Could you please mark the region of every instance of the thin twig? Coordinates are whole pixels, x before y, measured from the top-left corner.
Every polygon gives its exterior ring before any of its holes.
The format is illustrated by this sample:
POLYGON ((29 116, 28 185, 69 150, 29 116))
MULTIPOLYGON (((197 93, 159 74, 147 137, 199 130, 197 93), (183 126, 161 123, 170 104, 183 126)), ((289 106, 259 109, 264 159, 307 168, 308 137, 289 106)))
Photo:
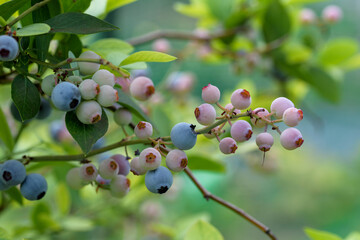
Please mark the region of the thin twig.
POLYGON ((207 189, 203 187, 200 183, 195 177, 191 171, 187 166, 184 170, 187 175, 200 191, 206 200, 212 199, 214 201, 238 214, 256 227, 265 233, 269 238, 273 240, 277 240, 276 236, 274 235, 268 227, 253 217, 240 208, 224 200, 217 196, 210 193, 207 189))

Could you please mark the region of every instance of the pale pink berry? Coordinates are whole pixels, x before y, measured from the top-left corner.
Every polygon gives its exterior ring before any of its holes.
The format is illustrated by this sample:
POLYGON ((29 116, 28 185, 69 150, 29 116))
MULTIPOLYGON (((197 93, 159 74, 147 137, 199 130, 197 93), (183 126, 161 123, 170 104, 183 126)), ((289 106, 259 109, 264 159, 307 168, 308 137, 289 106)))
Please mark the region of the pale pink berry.
POLYGON ((140 162, 139 157, 137 157, 133 158, 130 162, 130 169, 131 169, 130 171, 135 175, 143 175, 148 171, 142 166, 141 166, 140 162))
POLYGON ((90 101, 84 101, 80 103, 76 110, 76 115, 79 121, 85 124, 93 124, 101 120, 102 113, 102 109, 98 102, 92 100, 90 101))
POLYGON ((256 139, 256 143, 260 150, 264 152, 269 151, 274 142, 274 138, 273 137, 270 133, 264 132, 257 135, 256 139))
POLYGON ((119 100, 118 91, 112 87, 108 85, 104 85, 100 87, 100 92, 98 95, 97 100, 99 103, 101 105, 105 107, 109 107, 111 106, 119 100))
POLYGON ((116 161, 117 164, 119 169, 117 174, 123 175, 126 176, 129 174, 130 170, 130 165, 128 159, 127 160, 126 156, 120 154, 116 154, 110 157, 111 158, 116 161))
POLYGON ((292 107, 293 108, 289 108, 284 112, 283 117, 283 121, 287 126, 292 127, 296 126, 303 118, 303 111, 300 109, 299 109, 292 107))
POLYGON ((301 132, 298 129, 294 128, 287 128, 281 133, 280 138, 281 145, 286 149, 288 150, 292 150, 297 148, 301 146, 303 144, 304 140, 303 140, 301 132))
POLYGON ((231 137, 238 142, 243 142, 248 140, 251 138, 253 131, 252 133, 252 128, 251 126, 247 121, 243 120, 239 120, 232 124, 230 132, 231 133, 231 137))
POLYGON ((238 147, 237 146, 236 142, 233 138, 227 137, 221 140, 219 144, 220 151, 225 154, 228 154, 235 153, 238 147))
POLYGON ((80 93, 82 98, 86 100, 90 100, 93 99, 99 94, 100 90, 100 86, 96 82, 91 79, 87 79, 80 83, 79 88, 80 93))
POLYGON ((197 120, 200 124, 205 125, 209 125, 216 121, 216 112, 215 108, 211 105, 207 103, 203 103, 205 104, 202 104, 198 107, 195 109, 194 113, 197 120))
POLYGON ((130 93, 133 97, 137 99, 137 100, 144 101, 148 99, 154 94, 155 90, 152 80, 146 77, 141 76, 136 78, 131 82, 130 87, 130 93))
POLYGON ((115 83, 121 86, 121 89, 124 93, 128 93, 129 91, 130 83, 130 79, 128 78, 116 77, 115 79, 115 83))
POLYGON ((88 164, 83 164, 80 168, 80 176, 83 181, 88 181, 86 182, 94 181, 96 178, 98 174, 97 172, 97 168, 92 164, 90 163, 86 163, 88 164))
POLYGON ((235 115, 242 113, 241 112, 241 110, 234 108, 234 106, 230 103, 229 103, 224 107, 229 113, 233 108, 233 112, 230 114, 235 115))
POLYGON ((188 163, 188 159, 186 154, 184 151, 176 149, 174 149, 169 152, 166 157, 166 166, 171 170, 175 172, 179 172, 182 171, 186 167, 188 163))
POLYGON ((284 97, 278 97, 280 98, 276 98, 272 103, 270 108, 272 113, 275 113, 275 117, 279 119, 280 119, 283 117, 283 113, 284 113, 286 109, 293 107, 295 107, 294 106, 293 102, 288 99, 284 97))
POLYGON ((110 85, 108 86, 114 87, 115 83, 115 78, 114 74, 105 69, 101 69, 97 71, 96 71, 93 76, 92 79, 101 86, 106 85, 110 85))
POLYGON ((141 152, 139 156, 140 166, 147 170, 147 171, 152 170, 153 170, 159 167, 161 163, 161 155, 159 151, 157 149, 153 148, 146 148, 141 152))
POLYGON ((323 19, 327 22, 332 23, 339 21, 342 17, 342 12, 341 8, 340 8, 336 5, 330 5, 323 9, 322 15, 323 19))
POLYGON ((232 93, 231 100, 232 105, 237 109, 243 110, 249 107, 251 103, 251 99, 250 94, 247 90, 243 89, 237 89, 232 93))
MULTIPOLYGON (((83 62, 79 62, 77 63, 81 74, 84 75, 90 75, 96 72, 100 68, 100 64, 99 63, 83 62)), ((95 59, 100 60, 101 57, 92 51, 86 51, 82 53, 81 53, 79 57, 79 58, 90 59, 95 59)))
POLYGON ((194 84, 195 78, 195 77, 192 73, 188 72, 174 72, 170 74, 170 75, 167 79, 166 83, 167 85, 167 89, 168 89, 172 92, 179 95, 187 93, 191 90, 194 84))
POLYGON ((121 126, 124 125, 128 125, 132 120, 132 116, 131 112, 124 108, 118 108, 114 113, 114 120, 117 124, 121 126))
POLYGON ((202 88, 202 99, 207 103, 213 104, 219 101, 220 97, 220 91, 216 86, 209 84, 208 85, 202 88))
POLYGON ((305 8, 301 10, 300 15, 300 20, 302 24, 310 24, 315 22, 316 18, 315 12, 311 9, 305 8))
MULTIPOLYGON (((258 117, 262 117, 268 119, 270 118, 266 117, 269 113, 267 109, 263 108, 257 108, 253 110, 253 114, 257 115, 258 117)), ((264 127, 267 123, 266 121, 259 119, 255 118, 257 117, 253 117, 250 119, 252 124, 256 127, 260 128, 264 127)))
POLYGON ((153 133, 153 129, 152 125, 149 122, 141 121, 135 126, 134 131, 135 135, 139 138, 141 139, 145 139, 151 137, 153 133))
POLYGON ((103 160, 99 165, 99 169, 98 169, 100 176, 104 178, 105 179, 111 179, 117 176, 119 169, 119 167, 115 160, 111 158, 110 158, 103 160))
POLYGON ((69 187, 73 189, 78 190, 80 189, 88 183, 81 178, 81 173, 80 167, 76 167, 78 168, 73 168, 69 170, 66 176, 66 181, 69 187))
POLYGON ((130 180, 123 175, 118 175, 113 179, 111 180, 110 185, 110 191, 112 196, 116 197, 121 198, 128 194, 130 187, 130 180))
POLYGON ((170 44, 168 40, 163 38, 162 38, 155 40, 152 45, 152 49, 155 51, 166 53, 169 52, 170 48, 171 48, 170 44))

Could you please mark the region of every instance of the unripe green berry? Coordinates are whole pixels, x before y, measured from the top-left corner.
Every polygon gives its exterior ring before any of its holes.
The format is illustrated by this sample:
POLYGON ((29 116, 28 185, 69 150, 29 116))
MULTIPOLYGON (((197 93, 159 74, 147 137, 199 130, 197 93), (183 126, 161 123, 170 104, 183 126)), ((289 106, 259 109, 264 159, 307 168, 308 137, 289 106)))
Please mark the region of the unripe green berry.
POLYGON ((102 113, 102 109, 100 105, 95 101, 91 100, 93 101, 84 101, 80 103, 76 110, 76 115, 80 122, 84 123, 85 124, 93 124, 101 120, 102 113))
POLYGON ((151 137, 153 133, 153 128, 151 124, 147 122, 143 121, 140 121, 135 127, 134 132, 137 137, 141 139, 145 139, 151 137))
POLYGON ((129 192, 130 184, 130 180, 123 175, 117 175, 110 183, 110 191, 112 196, 120 198, 124 197, 129 192))
POLYGON ((118 108, 114 113, 114 120, 117 124, 121 126, 124 125, 128 125, 132 120, 132 116, 131 112, 124 108, 118 108))
POLYGON ((81 188, 87 184, 81 177, 81 172, 80 167, 76 167, 78 168, 73 168, 69 170, 66 176, 66 181, 70 188, 77 190, 81 189, 81 188))
POLYGON ((49 96, 51 96, 51 94, 56 85, 55 76, 56 75, 52 74, 47 76, 42 80, 41 84, 41 88, 44 93, 49 96))
MULTIPOLYGON (((84 75, 90 75, 96 72, 100 68, 100 64, 96 63, 86 62, 78 62, 78 66, 81 74, 84 75)), ((100 56, 95 53, 92 51, 86 51, 82 53, 81 53, 79 57, 79 58, 90 59, 100 59, 100 56)))
POLYGON ((92 164, 90 163, 86 163, 88 164, 83 164, 80 168, 80 176, 83 181, 86 182, 94 181, 98 175, 96 167, 92 164))
POLYGON ((118 174, 119 167, 115 160, 111 158, 109 158, 104 160, 100 163, 98 171, 99 171, 100 176, 104 178, 105 179, 111 179, 115 178, 118 174))
POLYGON ((101 86, 106 85, 110 85, 108 86, 114 87, 115 83, 115 77, 112 73, 105 69, 101 69, 97 71, 96 71, 93 76, 92 79, 101 86))
POLYGON ((91 79, 85 79, 79 86, 79 90, 83 99, 88 100, 94 99, 99 93, 100 91, 100 86, 96 82, 91 79))
POLYGON ((119 100, 118 94, 117 90, 112 87, 108 85, 104 85, 100 87, 100 92, 98 95, 97 100, 99 103, 101 105, 105 107, 109 107, 111 106, 119 100))
POLYGON ((75 85, 79 86, 82 82, 83 81, 81 77, 79 76, 69 76, 67 79, 67 81, 73 83, 75 85))
POLYGON ((133 158, 130 162, 130 166, 131 170, 130 171, 135 175, 144 175, 147 171, 141 164, 139 158, 140 157, 137 157, 133 158))

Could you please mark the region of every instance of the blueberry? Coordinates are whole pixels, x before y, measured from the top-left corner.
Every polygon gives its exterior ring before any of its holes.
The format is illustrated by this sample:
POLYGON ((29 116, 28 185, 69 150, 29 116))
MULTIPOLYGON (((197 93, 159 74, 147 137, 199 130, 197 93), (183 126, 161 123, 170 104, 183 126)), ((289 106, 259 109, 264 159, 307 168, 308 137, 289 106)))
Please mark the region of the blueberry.
POLYGON ((36 173, 32 173, 32 174, 27 175, 25 179, 22 183, 20 187, 20 191, 24 198, 28 199, 29 200, 38 200, 42 199, 45 195, 47 190, 47 182, 45 178, 41 175, 36 173))
POLYGON ((51 99, 56 108, 63 111, 70 111, 76 109, 76 108, 79 104, 81 100, 81 95, 79 90, 74 84, 67 82, 62 82, 55 86, 55 87, 52 92, 51 99))
MULTIPOLYGON (((7 184, 2 181, 0 181, 0 191, 3 191, 8 189, 9 188, 11 187, 7 185, 7 184)), ((0 164, 0 172, 3 166, 3 164, 0 164)))
POLYGON ((130 170, 130 164, 126 157, 124 155, 118 154, 116 154, 110 157, 114 160, 115 160, 119 167, 118 174, 126 176, 129 174, 130 170))
POLYGON ((174 145, 178 148, 182 150, 188 150, 190 149, 196 144, 197 136, 196 132, 194 130, 195 126, 191 124, 183 122, 176 124, 172 129, 170 135, 171 135, 171 139, 174 145))
POLYGON ((46 99, 45 98, 41 98, 41 101, 39 111, 36 117, 37 119, 41 120, 46 118, 50 115, 52 110, 50 102, 46 99))
POLYGON ((6 35, 2 35, 1 37, 0 35, 0 61, 11 61, 15 59, 18 56, 19 50, 18 42, 12 37, 6 35))
POLYGON ((23 182, 26 176, 26 170, 23 164, 20 162, 16 160, 9 160, 4 163, 0 171, 0 180, 5 184, 9 186, 14 186, 23 182))
POLYGON ((157 193, 162 194, 166 192, 171 187, 173 180, 173 178, 171 172, 166 167, 160 166, 160 167, 154 170, 148 171, 145 176, 145 184, 149 191, 153 193, 157 193))

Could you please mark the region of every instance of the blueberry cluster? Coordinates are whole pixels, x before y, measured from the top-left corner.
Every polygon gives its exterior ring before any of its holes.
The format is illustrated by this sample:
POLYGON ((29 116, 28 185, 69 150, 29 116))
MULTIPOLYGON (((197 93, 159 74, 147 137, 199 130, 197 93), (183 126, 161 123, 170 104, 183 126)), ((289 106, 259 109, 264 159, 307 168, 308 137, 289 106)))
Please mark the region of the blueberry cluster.
MULTIPOLYGON (((218 119, 227 119, 231 126, 230 131, 231 137, 226 137, 220 140, 219 136, 224 132, 223 128, 226 122, 220 126, 213 128, 206 136, 210 138, 215 136, 219 141, 219 147, 221 152, 225 154, 235 153, 238 147, 236 143, 248 141, 252 136, 253 132, 252 127, 248 121, 241 120, 231 123, 232 119, 237 118, 242 110, 249 108, 251 101, 250 93, 244 89, 238 89, 233 92, 231 96, 231 102, 224 107, 219 104, 220 96, 220 90, 215 86, 209 84, 202 89, 202 99, 206 102, 195 109, 194 113, 197 120, 200 124, 207 126, 213 124, 217 118, 215 109, 211 104, 217 104, 223 111, 222 116, 218 119)), ((253 110, 247 110, 243 116, 249 116, 251 124, 257 128, 265 128, 264 132, 259 134, 256 138, 256 143, 260 150, 264 152, 269 151, 274 142, 273 136, 267 132, 267 127, 271 126, 279 131, 281 145, 288 150, 292 150, 301 146, 304 141, 300 131, 294 128, 303 118, 303 113, 301 109, 295 108, 293 103, 288 99, 283 97, 279 97, 272 102, 271 107, 271 112, 264 108, 257 108, 253 110), (282 132, 274 124, 282 121, 290 127, 282 132), (274 119, 271 119, 273 115, 274 119)))
POLYGON ((26 174, 26 170, 23 164, 16 160, 8 160, 0 165, 0 190, 3 191, 20 184, 20 191, 23 197, 29 200, 38 200, 42 199, 45 195, 47 191, 47 182, 45 178, 41 175, 36 173, 26 174))
POLYGON ((130 171, 130 165, 128 159, 124 156, 120 154, 117 154, 103 160, 99 163, 99 167, 97 168, 91 163, 83 164, 81 167, 73 168, 67 173, 66 180, 69 186, 74 189, 80 189, 84 186, 93 182, 95 182, 98 187, 110 190, 111 194, 115 197, 124 197, 129 191, 130 184, 130 180, 126 177, 130 171))
MULTIPOLYGON (((115 81, 115 75, 104 69, 100 69, 100 63, 79 62, 78 64, 81 75, 92 75, 92 78, 83 80, 78 76, 70 76, 60 81, 61 74, 54 75, 50 75, 44 78, 41 84, 42 91, 51 97, 52 102, 56 108, 62 111, 71 111, 75 110, 78 120, 85 124, 93 124, 101 120, 102 112, 102 107, 109 107, 114 105, 118 100, 118 91, 114 89, 115 81)), ((91 51, 81 53, 80 58, 94 59, 98 59, 101 57, 91 51)))

